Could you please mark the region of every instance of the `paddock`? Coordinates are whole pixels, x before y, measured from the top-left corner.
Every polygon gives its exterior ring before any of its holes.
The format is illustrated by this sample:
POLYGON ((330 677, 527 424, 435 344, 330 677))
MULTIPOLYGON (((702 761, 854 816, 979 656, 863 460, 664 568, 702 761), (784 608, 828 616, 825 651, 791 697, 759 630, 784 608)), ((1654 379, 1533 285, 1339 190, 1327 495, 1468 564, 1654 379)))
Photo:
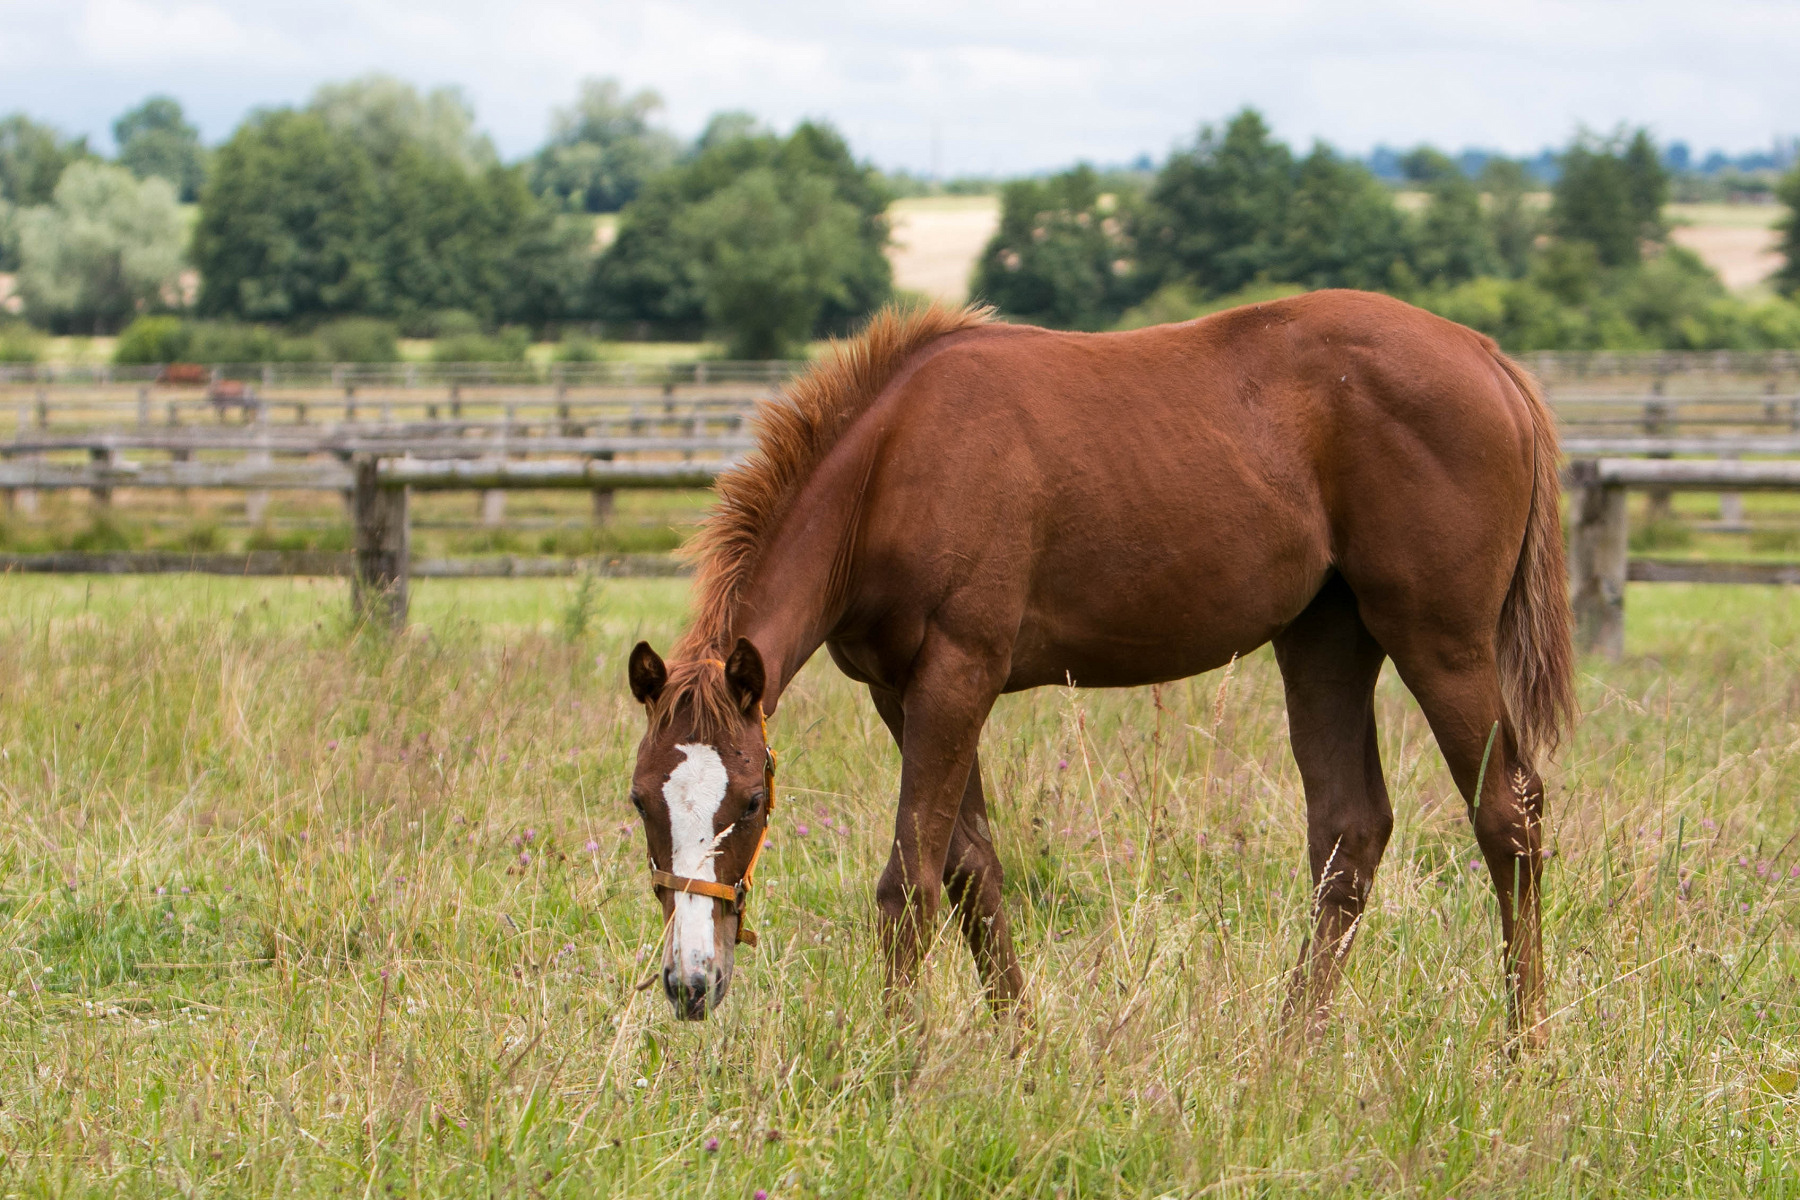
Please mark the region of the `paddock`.
POLYGON ((1306 1059, 1278 1042, 1279 992, 1307 922, 1302 806, 1271 655, 1154 692, 1038 692, 1003 700, 986 737, 996 831, 1038 1018, 1024 1031, 995 1024, 955 937, 931 956, 928 1037, 910 1037, 884 1015, 869 890, 885 851, 898 761, 866 700, 823 661, 808 667, 776 722, 785 796, 757 898, 763 946, 745 954, 733 1004, 702 1028, 672 1025, 660 995, 635 990, 661 936, 643 888, 641 835, 619 789, 642 722, 618 681, 635 638, 671 639, 685 610, 685 580, 419 580, 405 635, 356 628, 342 579, 14 576, 2 579, 8 687, 0 690, 6 978, 0 1041, 9 1188, 28 1192, 56 1178, 118 1193, 360 1189, 606 1193, 815 1195, 874 1178, 895 1196, 948 1177, 976 1192, 1099 1194, 1464 1191, 1579 1173, 1593 1188, 1659 1192, 1790 1185, 1795 1143, 1796 802, 1800 749, 1790 648, 1800 636, 1800 594, 1791 589, 1631 584, 1624 659, 1585 658, 1578 678, 1585 718, 1552 775, 1547 903, 1552 1034, 1544 1055, 1518 1064, 1505 1058, 1491 895, 1451 784, 1417 710, 1389 671, 1377 694, 1398 823, 1330 1034, 1306 1059))

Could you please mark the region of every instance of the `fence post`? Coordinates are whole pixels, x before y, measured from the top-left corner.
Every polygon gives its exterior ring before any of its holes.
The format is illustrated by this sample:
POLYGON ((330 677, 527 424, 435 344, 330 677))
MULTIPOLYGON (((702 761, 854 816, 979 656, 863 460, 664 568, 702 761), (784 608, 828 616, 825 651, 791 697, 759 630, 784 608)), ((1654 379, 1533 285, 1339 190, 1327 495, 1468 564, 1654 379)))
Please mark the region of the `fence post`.
MULTIPOLYGON (((485 528, 498 528, 505 523, 506 493, 504 489, 495 488, 482 491, 478 502, 480 522, 485 528)), ((509 401, 504 406, 504 414, 498 437, 498 444, 493 453, 496 458, 503 461, 508 458, 506 450, 517 416, 516 405, 509 401)))
MULTIPOLYGON (((117 466, 118 459, 117 450, 110 447, 94 447, 90 449, 90 460, 97 466, 107 471, 117 466)), ((97 486, 90 489, 90 495, 93 502, 100 506, 110 506, 113 498, 112 488, 108 486, 97 486)))
MULTIPOLYGON (((246 398, 246 411, 252 414, 257 448, 251 450, 244 457, 245 466, 267 468, 273 462, 268 446, 267 415, 265 406, 260 396, 252 394, 246 398)), ((248 522, 253 526, 261 526, 264 521, 270 497, 270 492, 264 488, 247 492, 245 498, 245 512, 248 522)))
POLYGON ((1572 501, 1569 567, 1578 647, 1585 651, 1597 651, 1615 659, 1623 654, 1624 609, 1628 550, 1628 518, 1625 488, 1601 483, 1596 461, 1586 460, 1571 463, 1572 501))
POLYGON ((355 552, 352 583, 353 612, 357 619, 399 630, 405 627, 408 610, 410 536, 408 514, 408 489, 402 487, 382 488, 379 476, 379 457, 364 454, 354 460, 353 512, 355 552))
MULTIPOLYGON (((12 506, 16 511, 26 516, 35 516, 38 511, 38 493, 36 489, 22 488, 14 492, 10 498, 12 506)), ((31 418, 31 410, 27 405, 20 403, 17 408, 16 426, 16 437, 22 438, 28 435, 31 418)), ((18 457, 26 461, 36 460, 39 455, 29 454, 18 457)))
MULTIPOLYGON (((1720 492, 1720 529, 1731 532, 1746 532, 1749 527, 1745 517, 1743 494, 1739 492, 1720 492)), ((1736 461, 1740 456, 1734 452, 1723 452, 1719 454, 1720 461, 1736 461)))
MULTIPOLYGON (((1644 434, 1648 437, 1661 437, 1670 433, 1671 406, 1665 399, 1665 381, 1660 371, 1652 385, 1652 399, 1645 404, 1644 434)), ((1647 490, 1647 523, 1654 524, 1672 519, 1672 493, 1670 489, 1654 487, 1647 490)), ((1666 459, 1672 457, 1667 451, 1655 451, 1646 456, 1653 459, 1666 459)))

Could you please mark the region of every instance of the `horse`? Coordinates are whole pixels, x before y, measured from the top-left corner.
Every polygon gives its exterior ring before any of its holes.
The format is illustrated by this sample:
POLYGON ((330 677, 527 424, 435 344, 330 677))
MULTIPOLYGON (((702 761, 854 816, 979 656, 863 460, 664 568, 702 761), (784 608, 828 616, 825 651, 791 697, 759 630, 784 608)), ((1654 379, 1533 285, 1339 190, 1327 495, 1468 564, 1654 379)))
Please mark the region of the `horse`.
POLYGON ((791 680, 822 644, 841 672, 864 685, 903 756, 892 852, 874 890, 887 993, 904 1005, 945 892, 995 1010, 1020 1007, 1025 981, 1008 927, 978 752, 978 736, 998 695, 1048 685, 1131 687, 1188 678, 1273 641, 1305 797, 1313 924, 1289 983, 1284 1015, 1319 1029, 1393 825, 1372 704, 1377 675, 1388 658, 1422 709, 1464 801, 1499 904, 1512 1038, 1541 1043, 1544 1002, 1540 918, 1544 786, 1536 768, 1575 716, 1555 426, 1534 379, 1485 336, 1386 296, 1332 289, 1130 332, 1074 333, 1001 323, 986 308, 889 310, 758 408, 756 450, 718 480, 716 501, 696 538, 691 621, 668 663, 641 641, 627 660, 629 689, 648 717, 630 781, 665 922, 661 980, 678 1019, 701 1019, 726 999, 755 861, 777 796, 767 726, 791 680))

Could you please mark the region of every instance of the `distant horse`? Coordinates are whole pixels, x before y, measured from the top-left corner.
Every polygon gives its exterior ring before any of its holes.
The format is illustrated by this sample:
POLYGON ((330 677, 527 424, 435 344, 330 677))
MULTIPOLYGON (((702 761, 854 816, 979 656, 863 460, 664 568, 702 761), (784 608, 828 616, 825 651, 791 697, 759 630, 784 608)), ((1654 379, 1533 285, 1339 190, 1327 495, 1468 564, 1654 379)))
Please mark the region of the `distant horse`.
POLYGON ((1553 421, 1532 379, 1483 336, 1388 297, 1329 290, 1132 333, 1080 334, 993 323, 985 310, 888 312, 760 409, 758 451, 719 480, 717 501, 700 537, 692 623, 668 665, 641 642, 629 657, 629 687, 650 718, 631 781, 666 922, 663 986, 679 1017, 701 1019, 726 996, 751 872, 774 796, 764 718, 821 643, 844 673, 865 685, 904 756, 892 851, 875 891, 890 995, 911 985, 945 887, 993 1003, 1002 1010, 1021 1000, 1024 979, 1010 939, 977 752, 979 732, 999 694, 1048 685, 1135 686, 1191 677, 1273 640, 1306 801, 1316 926, 1292 978, 1287 1013, 1318 1025, 1393 826, 1377 745, 1372 692, 1386 657, 1420 703, 1466 802, 1499 902, 1515 1029, 1535 1042, 1543 1014, 1539 902, 1543 786, 1534 767, 1573 716, 1569 619, 1558 507, 1558 451, 1553 421))

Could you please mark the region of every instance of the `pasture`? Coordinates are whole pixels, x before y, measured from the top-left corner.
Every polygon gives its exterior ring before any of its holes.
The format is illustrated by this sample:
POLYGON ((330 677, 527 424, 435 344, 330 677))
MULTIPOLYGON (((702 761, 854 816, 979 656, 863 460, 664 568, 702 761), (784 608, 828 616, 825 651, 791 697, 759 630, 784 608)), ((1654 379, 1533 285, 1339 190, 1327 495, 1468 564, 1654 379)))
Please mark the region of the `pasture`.
POLYGON ((984 740, 996 831, 1035 1016, 1022 1027, 995 1023, 954 934, 934 950, 922 1033, 891 1022, 881 1002, 871 889, 887 848, 899 758, 868 701, 818 656, 772 723, 784 791, 751 913, 763 945, 743 952, 730 1000, 704 1025, 677 1025, 658 989, 634 990, 654 964, 660 928, 623 782, 643 720, 623 689, 623 655, 640 635, 666 647, 685 615, 682 581, 418 583, 410 633, 391 639, 347 627, 343 584, 324 580, 11 578, 0 580, 0 1189, 9 1195, 1028 1196, 1795 1195, 1800 1155, 1800 903, 1800 595, 1756 587, 1634 586, 1624 661, 1579 666, 1584 721, 1551 770, 1546 917, 1552 1019, 1549 1050, 1516 1062, 1506 1057, 1493 893, 1435 743, 1390 669, 1378 690, 1381 744, 1398 821, 1327 1037, 1299 1056, 1278 1040, 1279 999, 1307 923, 1303 809, 1270 652, 1156 692, 1037 692, 1001 700, 984 740))

